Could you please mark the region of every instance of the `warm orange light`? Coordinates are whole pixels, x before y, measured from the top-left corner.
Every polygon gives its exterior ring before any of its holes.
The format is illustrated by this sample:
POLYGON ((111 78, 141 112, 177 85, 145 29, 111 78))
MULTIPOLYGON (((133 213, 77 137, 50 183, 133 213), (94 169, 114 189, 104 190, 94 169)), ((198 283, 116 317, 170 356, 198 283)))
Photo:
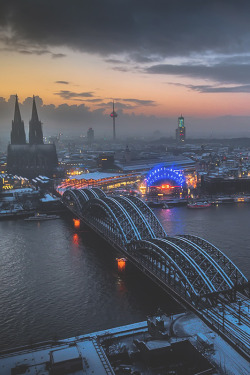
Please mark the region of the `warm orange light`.
POLYGON ((79 245, 79 237, 77 233, 76 232, 73 236, 73 243, 77 245, 79 245))
POLYGON ((80 220, 78 219, 73 219, 74 223, 74 227, 77 229, 80 228, 80 220))
POLYGON ((120 271, 124 271, 125 269, 126 263, 126 259, 124 258, 117 258, 116 261, 117 259, 118 270, 120 271))
POLYGON ((243 198, 239 198, 238 197, 237 202, 244 202, 246 200, 243 198))

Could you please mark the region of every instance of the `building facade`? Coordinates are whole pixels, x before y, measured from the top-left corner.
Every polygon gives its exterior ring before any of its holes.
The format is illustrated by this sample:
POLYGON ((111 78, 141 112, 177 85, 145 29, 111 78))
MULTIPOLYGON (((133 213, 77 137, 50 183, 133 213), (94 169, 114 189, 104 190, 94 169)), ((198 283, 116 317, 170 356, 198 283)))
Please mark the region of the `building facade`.
POLYGON ((8 145, 7 154, 7 171, 11 174, 29 178, 33 178, 41 175, 45 175, 49 177, 55 176, 57 172, 58 162, 55 144, 43 144, 43 139, 42 124, 38 117, 35 99, 33 96, 32 116, 29 125, 29 144, 26 144, 26 140, 24 126, 21 116, 17 96, 16 97, 14 119, 12 122, 11 139, 11 144, 8 145))

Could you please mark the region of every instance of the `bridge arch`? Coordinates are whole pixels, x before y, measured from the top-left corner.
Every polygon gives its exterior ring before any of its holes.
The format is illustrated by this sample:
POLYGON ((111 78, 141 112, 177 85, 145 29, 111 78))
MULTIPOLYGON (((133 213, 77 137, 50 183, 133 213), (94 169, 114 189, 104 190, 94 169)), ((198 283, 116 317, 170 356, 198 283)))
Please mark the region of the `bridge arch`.
POLYGON ((89 199, 88 195, 81 189, 75 189, 73 190, 76 195, 81 203, 82 207, 89 199))
POLYGON ((104 191, 97 187, 93 187, 90 189, 98 195, 98 198, 103 198, 107 197, 107 196, 104 191))
POLYGON ((128 214, 118 202, 111 198, 106 197, 102 199, 98 198, 94 198, 88 201, 85 207, 85 216, 88 220, 89 223, 96 223, 100 229, 108 233, 107 229, 111 230, 108 234, 112 236, 112 230, 114 230, 116 235, 118 234, 118 236, 115 236, 120 244, 121 237, 124 246, 131 241, 140 239, 140 235, 130 216, 128 214))
POLYGON ((222 251, 208 241, 200 237, 192 235, 180 235, 177 237, 185 238, 191 241, 196 244, 200 247, 208 254, 209 254, 228 277, 234 285, 240 284, 248 282, 247 278, 244 275, 239 269, 232 261, 232 260, 225 255, 222 251))
POLYGON ((71 206, 71 210, 73 207, 80 215, 82 210, 82 205, 78 195, 75 193, 76 189, 69 189, 65 191, 62 198, 63 201, 67 206, 71 206))
POLYGON ((234 286, 230 279, 224 271, 210 255, 206 253, 203 249, 196 244, 189 240, 183 237, 176 236, 174 237, 169 237, 169 241, 170 241, 178 245, 179 247, 184 249, 185 253, 189 255, 199 266, 209 278, 217 291, 225 290, 234 286))
POLYGON ((163 238, 167 237, 167 235, 161 224, 153 212, 144 201, 143 202, 140 198, 133 196, 129 196, 128 199, 135 204, 142 214, 149 225, 152 229, 156 238, 163 238))
POLYGON ((90 189, 84 188, 80 190, 82 191, 87 195, 89 199, 98 198, 99 198, 97 193, 92 189, 90 189))
POLYGON ((185 252, 184 249, 172 242, 169 237, 166 239, 157 239, 152 242, 156 243, 159 246, 175 260, 179 264, 182 269, 187 271, 188 276, 192 283, 195 287, 199 295, 203 295, 217 291, 212 282, 206 274, 204 270, 200 266, 200 265, 195 262, 190 255, 185 252))
POLYGON ((109 235, 113 241, 113 242, 123 246, 127 243, 128 239, 128 233, 126 233, 126 228, 123 228, 119 220, 119 219, 107 203, 102 200, 98 198, 93 199, 88 201, 86 205, 85 215, 88 220, 89 224, 93 225, 98 229, 99 229, 105 234, 109 235), (112 235, 109 234, 112 233, 112 235))
POLYGON ((120 203, 128 213, 133 221, 138 230, 140 234, 140 238, 148 239, 151 238, 155 238, 155 235, 152 229, 149 225, 144 216, 138 208, 129 198, 125 197, 119 197, 114 197, 114 199, 120 203))

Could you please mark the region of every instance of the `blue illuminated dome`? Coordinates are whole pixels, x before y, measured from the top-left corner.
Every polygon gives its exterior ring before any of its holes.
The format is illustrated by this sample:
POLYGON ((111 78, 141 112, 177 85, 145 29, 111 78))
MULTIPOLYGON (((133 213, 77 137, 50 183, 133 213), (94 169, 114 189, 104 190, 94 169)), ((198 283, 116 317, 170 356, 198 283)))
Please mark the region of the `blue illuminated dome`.
POLYGON ((167 168, 166 166, 162 165, 157 165, 149 172, 146 179, 147 185, 148 187, 153 186, 155 182, 163 180, 170 180, 175 181, 175 183, 182 188, 185 182, 185 178, 180 170, 176 170, 172 168, 167 168))

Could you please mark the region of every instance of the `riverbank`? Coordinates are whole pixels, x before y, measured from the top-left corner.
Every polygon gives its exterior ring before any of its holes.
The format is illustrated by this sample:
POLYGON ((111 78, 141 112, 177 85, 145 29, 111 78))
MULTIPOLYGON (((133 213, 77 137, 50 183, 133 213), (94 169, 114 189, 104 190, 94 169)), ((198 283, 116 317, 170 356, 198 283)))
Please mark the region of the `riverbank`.
POLYGON ((5 351, 0 354, 0 369, 2 375, 27 373, 34 375, 39 372, 45 375, 66 373, 70 374, 77 370, 79 375, 84 374, 102 375, 109 374, 142 374, 153 375, 157 366, 157 374, 162 375, 167 373, 176 374, 221 374, 248 375, 248 362, 226 342, 195 315, 189 312, 168 316, 160 313, 151 317, 146 321, 70 338, 63 340, 58 340, 36 344, 17 349, 5 351))

